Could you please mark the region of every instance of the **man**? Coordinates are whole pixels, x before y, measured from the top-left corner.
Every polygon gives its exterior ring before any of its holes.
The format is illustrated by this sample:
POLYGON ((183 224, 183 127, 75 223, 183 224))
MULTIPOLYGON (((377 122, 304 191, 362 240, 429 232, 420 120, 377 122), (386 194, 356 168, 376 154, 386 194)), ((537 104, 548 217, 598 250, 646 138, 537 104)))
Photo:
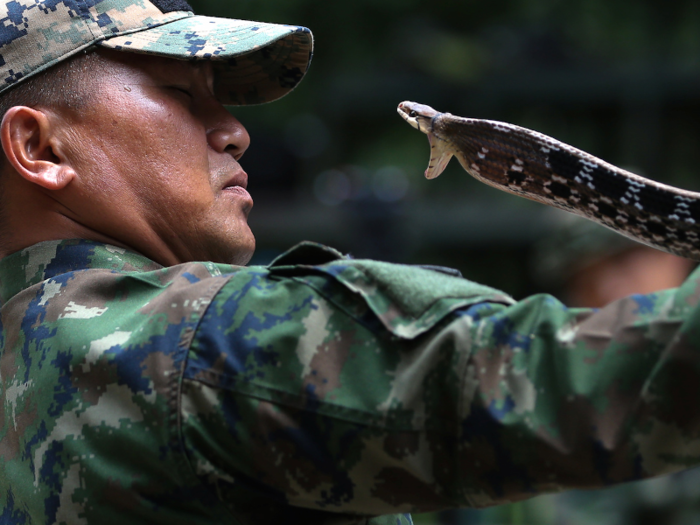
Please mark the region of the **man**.
POLYGON ((245 267, 255 243, 245 220, 252 204, 238 161, 250 142, 244 127, 220 105, 270 102, 297 86, 312 55, 308 29, 193 17, 187 5, 176 0, 6 0, 1 22, 4 114, 0 136, 6 159, 2 169, 0 290, 2 330, 0 361, 0 523, 133 524, 225 523, 410 524, 409 512, 464 506, 487 506, 572 487, 593 487, 674 471, 698 462, 698 297, 697 274, 677 290, 624 300, 599 311, 567 309, 550 297, 538 296, 517 304, 503 293, 433 269, 347 259, 334 250, 306 242, 277 259, 270 267, 245 267))

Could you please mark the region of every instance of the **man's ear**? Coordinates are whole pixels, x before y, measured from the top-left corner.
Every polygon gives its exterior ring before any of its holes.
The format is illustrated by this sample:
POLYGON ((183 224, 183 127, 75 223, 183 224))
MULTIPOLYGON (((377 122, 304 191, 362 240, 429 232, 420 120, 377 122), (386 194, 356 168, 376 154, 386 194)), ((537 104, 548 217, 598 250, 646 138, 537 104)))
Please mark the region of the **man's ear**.
POLYGON ((57 142, 53 132, 51 117, 42 111, 23 106, 15 106, 8 110, 0 125, 0 142, 8 160, 16 172, 26 180, 49 190, 59 190, 68 185, 75 176, 74 170, 64 162, 59 153, 55 149, 57 142))

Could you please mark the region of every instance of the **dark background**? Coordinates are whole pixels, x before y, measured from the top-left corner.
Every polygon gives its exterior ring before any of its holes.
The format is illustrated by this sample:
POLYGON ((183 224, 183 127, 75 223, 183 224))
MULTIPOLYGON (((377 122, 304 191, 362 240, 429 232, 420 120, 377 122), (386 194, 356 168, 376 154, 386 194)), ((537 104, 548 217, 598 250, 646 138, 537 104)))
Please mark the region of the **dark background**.
POLYGON ((277 103, 232 110, 251 132, 252 144, 242 163, 250 177, 250 189, 256 204, 249 220, 259 240, 255 262, 262 263, 304 238, 325 243, 359 257, 448 265, 460 268, 467 277, 501 288, 519 298, 538 289, 528 279, 531 242, 548 233, 551 219, 542 206, 496 191, 473 180, 453 161, 441 178, 427 182, 422 175, 430 156, 427 138, 402 121, 395 110, 401 100, 415 100, 461 116, 502 120, 533 128, 638 173, 692 190, 700 188, 698 116, 700 112, 700 2, 687 0, 669 2, 626 0, 512 0, 508 1, 406 0, 357 0, 350 2, 329 2, 325 0, 191 0, 197 13, 308 26, 315 33, 316 51, 309 73, 298 89, 277 103))
MULTIPOLYGON (((282 100, 269 105, 231 109, 250 131, 253 143, 241 162, 250 176, 249 188, 256 203, 249 220, 259 243, 253 263, 263 263, 305 238, 327 244, 354 255, 407 263, 440 264, 459 268, 466 277, 504 290, 518 298, 548 287, 531 279, 535 242, 549 235, 557 220, 544 206, 498 192, 470 178, 454 160, 442 176, 431 182, 422 177, 430 156, 427 139, 397 116, 396 105, 403 100, 414 100, 462 116, 506 121, 535 129, 650 178, 694 190, 700 190, 700 3, 696 0, 651 1, 639 0, 355 0, 347 3, 324 0, 190 0, 199 14, 303 25, 313 30, 317 47, 309 73, 298 89, 282 100)), ((488 516, 479 513, 417 518, 425 524, 441 518, 446 523, 529 523, 527 516, 537 515, 536 524, 555 521, 556 504, 551 503, 537 514, 516 505, 488 516)))

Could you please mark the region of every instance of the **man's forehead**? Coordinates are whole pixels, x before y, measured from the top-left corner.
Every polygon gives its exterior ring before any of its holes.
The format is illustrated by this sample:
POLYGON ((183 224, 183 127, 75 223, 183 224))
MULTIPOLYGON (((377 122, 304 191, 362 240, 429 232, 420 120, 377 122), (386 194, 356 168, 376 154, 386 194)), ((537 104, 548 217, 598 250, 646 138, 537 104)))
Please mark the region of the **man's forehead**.
POLYGON ((122 70, 127 74, 130 72, 140 75, 145 75, 151 77, 165 77, 188 76, 192 74, 212 74, 213 68, 211 61, 203 60, 184 60, 127 52, 121 52, 109 50, 100 50, 97 52, 107 58, 109 63, 113 64, 116 69, 122 70))

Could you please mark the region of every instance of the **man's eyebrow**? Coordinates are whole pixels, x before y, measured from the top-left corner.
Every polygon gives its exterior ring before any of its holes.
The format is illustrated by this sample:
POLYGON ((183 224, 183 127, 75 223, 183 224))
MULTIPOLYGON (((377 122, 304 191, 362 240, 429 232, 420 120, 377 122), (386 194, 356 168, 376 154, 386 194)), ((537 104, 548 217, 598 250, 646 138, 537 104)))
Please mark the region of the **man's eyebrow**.
POLYGON ((175 64, 172 64, 167 67, 161 68, 154 72, 157 78, 168 82, 174 78, 184 80, 184 77, 191 75, 199 75, 203 74, 208 76, 209 61, 203 60, 199 60, 195 61, 179 61, 175 64))
POLYGON ((192 60, 184 63, 182 67, 193 73, 198 74, 209 74, 210 71, 213 72, 213 69, 210 61, 206 60, 192 60))

